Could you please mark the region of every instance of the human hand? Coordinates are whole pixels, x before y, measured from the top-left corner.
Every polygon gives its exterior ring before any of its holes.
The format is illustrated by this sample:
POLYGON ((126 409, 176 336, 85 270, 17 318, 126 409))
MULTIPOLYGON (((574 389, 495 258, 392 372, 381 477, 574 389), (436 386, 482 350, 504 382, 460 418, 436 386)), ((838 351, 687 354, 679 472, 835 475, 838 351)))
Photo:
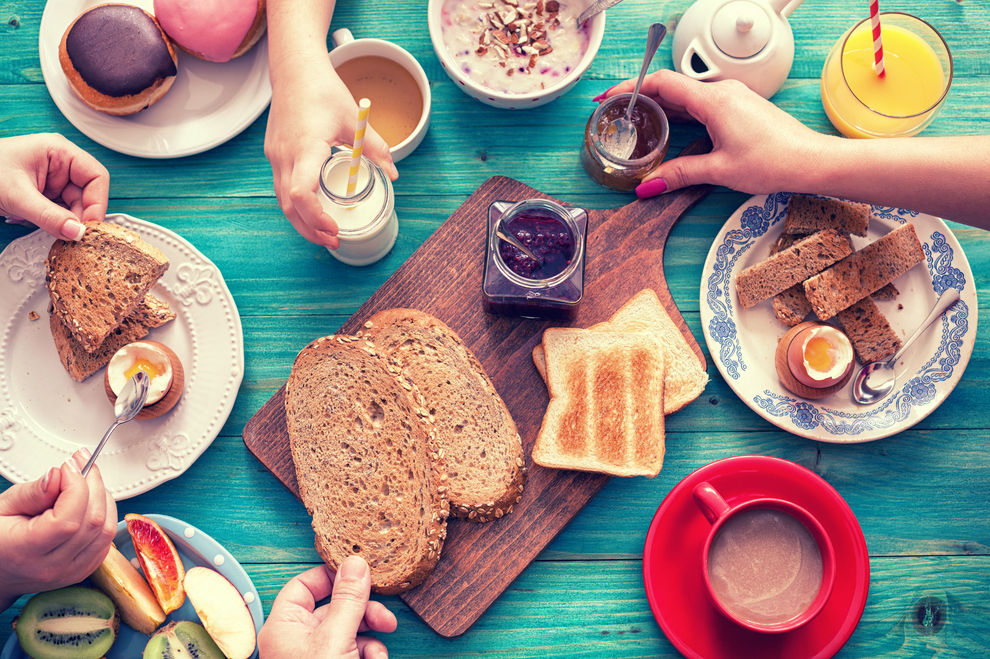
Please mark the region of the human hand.
POLYGON ((393 632, 398 624, 395 617, 381 602, 369 601, 371 581, 368 565, 360 556, 350 556, 343 561, 335 576, 326 566, 319 566, 306 571, 287 582, 274 601, 271 612, 258 637, 259 652, 261 659, 380 659, 386 659, 388 654, 384 644, 376 638, 357 636, 362 631, 393 632), (329 595, 332 601, 317 608, 316 603, 329 595))
MULTIPOLYGON (((700 183, 721 185, 752 194, 804 189, 807 185, 798 178, 810 169, 817 157, 835 138, 814 131, 737 81, 701 82, 670 70, 660 70, 646 77, 641 92, 655 99, 673 119, 695 119, 705 125, 713 144, 712 152, 706 154, 678 157, 664 162, 644 178, 636 190, 638 197, 648 197, 700 183)), ((635 82, 628 79, 595 100, 632 90, 635 82)))
POLYGON ((114 499, 105 488, 98 469, 95 465, 85 478, 79 474, 90 453, 82 448, 60 467, 53 467, 41 478, 32 482, 15 484, 0 494, 0 610, 6 609, 20 594, 51 590, 76 583, 89 576, 104 561, 117 528, 117 513, 114 499))
POLYGON ((17 136, 0 139, 0 167, 3 171, 0 181, 0 214, 14 220, 27 220, 56 237, 68 240, 80 240, 85 230, 84 222, 98 222, 104 219, 108 205, 109 173, 95 158, 59 134, 48 133, 17 136))
MULTIPOLYGON (((323 210, 320 201, 320 169, 335 145, 352 143, 356 128, 357 105, 346 87, 336 74, 324 52, 316 59, 298 54, 291 66, 280 66, 277 73, 273 70, 273 93, 265 140, 265 154, 272 166, 274 187, 281 209, 298 232, 309 241, 335 249, 339 246, 336 221, 323 210)), ((365 135, 363 151, 367 157, 378 164, 393 181, 398 177, 387 143, 369 126, 365 135)))

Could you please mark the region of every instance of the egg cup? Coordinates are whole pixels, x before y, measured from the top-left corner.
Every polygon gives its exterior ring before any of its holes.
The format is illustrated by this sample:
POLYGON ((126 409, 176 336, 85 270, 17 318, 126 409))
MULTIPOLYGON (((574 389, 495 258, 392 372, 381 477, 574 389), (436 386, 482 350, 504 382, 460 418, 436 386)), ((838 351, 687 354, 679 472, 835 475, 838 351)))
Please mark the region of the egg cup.
MULTIPOLYGON (((154 403, 146 406, 134 417, 137 419, 149 419, 161 416, 170 411, 177 403, 181 397, 184 386, 184 372, 181 362, 175 352, 160 342, 144 340, 143 343, 149 344, 162 351, 167 357, 172 370, 172 381, 169 388, 163 397, 154 403)), ((117 398, 112 389, 109 382, 109 372, 105 371, 104 379, 105 391, 111 404, 115 404, 117 398)))
POLYGON ((810 321, 806 321, 791 328, 778 342, 775 354, 775 367, 782 385, 797 396, 809 399, 819 399, 824 398, 836 392, 848 384, 854 370, 855 360, 851 361, 849 366, 841 379, 837 382, 828 386, 819 388, 809 386, 797 380, 790 368, 787 353, 791 343, 797 335, 807 328, 823 324, 810 321))

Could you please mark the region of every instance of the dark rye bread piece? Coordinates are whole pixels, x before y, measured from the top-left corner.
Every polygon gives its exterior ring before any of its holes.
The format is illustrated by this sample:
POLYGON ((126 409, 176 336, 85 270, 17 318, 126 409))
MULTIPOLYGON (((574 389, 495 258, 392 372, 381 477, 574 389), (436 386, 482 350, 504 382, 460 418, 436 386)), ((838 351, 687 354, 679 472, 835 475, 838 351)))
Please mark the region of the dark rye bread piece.
POLYGON ((805 293, 816 315, 822 320, 826 320, 887 284, 924 259, 924 252, 913 226, 908 222, 846 258, 804 282, 805 293))
POLYGON ((436 565, 445 538, 448 509, 445 472, 428 412, 417 402, 418 390, 402 376, 398 366, 378 353, 371 342, 361 338, 339 335, 317 339, 298 353, 285 388, 285 408, 290 446, 302 500, 312 517, 316 551, 334 571, 349 554, 360 554, 370 565, 373 590, 383 594, 399 593, 419 584, 436 565))
POLYGON ((119 326, 112 331, 94 352, 87 352, 77 341, 57 313, 50 313, 50 326, 56 349, 63 366, 74 380, 81 382, 97 371, 105 367, 117 350, 127 344, 144 338, 148 333, 149 329, 159 327, 174 319, 176 315, 166 302, 149 293, 145 297, 131 315, 125 318, 119 326))
POLYGON ((867 235, 868 226, 871 215, 870 207, 866 204, 800 195, 793 195, 789 201, 783 227, 783 234, 807 235, 825 229, 834 229, 838 231, 863 237, 867 235))
POLYGON ((894 331, 871 297, 866 297, 849 307, 837 313, 836 318, 849 338, 860 362, 864 364, 892 357, 901 348, 901 340, 894 331))
POLYGON ((520 436, 512 417, 481 364, 456 333, 437 318, 418 310, 395 308, 376 313, 365 324, 364 336, 370 339, 381 352, 399 362, 403 375, 416 385, 424 400, 420 402, 435 422, 436 436, 448 475, 448 495, 452 514, 472 521, 487 522, 509 513, 521 496, 525 479, 524 455, 520 436))
POLYGON ((51 247, 47 260, 46 282, 54 309, 84 350, 94 353, 106 338, 136 307, 169 266, 168 260, 162 252, 144 241, 135 233, 116 223, 89 223, 83 238, 76 242, 56 240, 51 247))
POLYGON ((809 277, 852 253, 852 248, 848 237, 833 230, 825 230, 807 237, 763 261, 746 268, 736 278, 736 289, 739 302, 743 308, 749 308, 803 281, 809 277))

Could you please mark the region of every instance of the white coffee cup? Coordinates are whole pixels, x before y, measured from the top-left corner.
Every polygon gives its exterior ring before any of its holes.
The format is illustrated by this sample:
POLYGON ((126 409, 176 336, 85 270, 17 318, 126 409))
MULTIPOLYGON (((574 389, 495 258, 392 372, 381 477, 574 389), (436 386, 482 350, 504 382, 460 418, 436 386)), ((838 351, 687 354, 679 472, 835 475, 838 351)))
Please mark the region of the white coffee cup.
MULTIPOLYGON (((386 58, 398 64, 411 75, 418 87, 421 94, 423 107, 419 121, 410 135, 390 148, 393 161, 397 162, 409 155, 422 141, 428 129, 431 110, 431 93, 428 79, 423 69, 416 59, 408 51, 393 43, 385 40, 373 38, 365 38, 355 39, 349 29, 343 28, 333 32, 331 37, 335 47, 329 53, 332 66, 336 67, 355 58, 373 56, 386 58)), ((372 115, 374 115, 374 106, 372 106, 372 115)))

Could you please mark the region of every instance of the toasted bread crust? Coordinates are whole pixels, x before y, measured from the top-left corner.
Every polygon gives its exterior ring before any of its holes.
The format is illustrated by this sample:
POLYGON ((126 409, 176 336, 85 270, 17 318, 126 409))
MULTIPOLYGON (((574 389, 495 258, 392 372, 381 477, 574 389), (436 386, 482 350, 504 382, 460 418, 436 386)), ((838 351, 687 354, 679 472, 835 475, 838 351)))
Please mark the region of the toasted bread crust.
POLYGON ((398 366, 379 354, 371 342, 357 337, 331 335, 310 343, 297 356, 285 389, 285 408, 290 444, 302 501, 312 516, 316 551, 333 570, 351 553, 359 553, 370 563, 373 589, 382 594, 396 594, 419 584, 437 563, 446 533, 446 520, 449 512, 445 470, 428 412, 417 402, 418 390, 402 376, 398 366))
POLYGON ((455 516, 478 522, 485 522, 500 518, 511 511, 522 495, 526 473, 521 439, 511 415, 480 362, 454 331, 432 315, 413 309, 396 308, 378 312, 367 321, 363 332, 378 348, 401 365, 403 375, 415 384, 425 399, 421 403, 435 418, 438 446, 445 452, 449 478, 451 511, 455 516), (470 414, 464 409, 466 400, 478 405, 470 414))

